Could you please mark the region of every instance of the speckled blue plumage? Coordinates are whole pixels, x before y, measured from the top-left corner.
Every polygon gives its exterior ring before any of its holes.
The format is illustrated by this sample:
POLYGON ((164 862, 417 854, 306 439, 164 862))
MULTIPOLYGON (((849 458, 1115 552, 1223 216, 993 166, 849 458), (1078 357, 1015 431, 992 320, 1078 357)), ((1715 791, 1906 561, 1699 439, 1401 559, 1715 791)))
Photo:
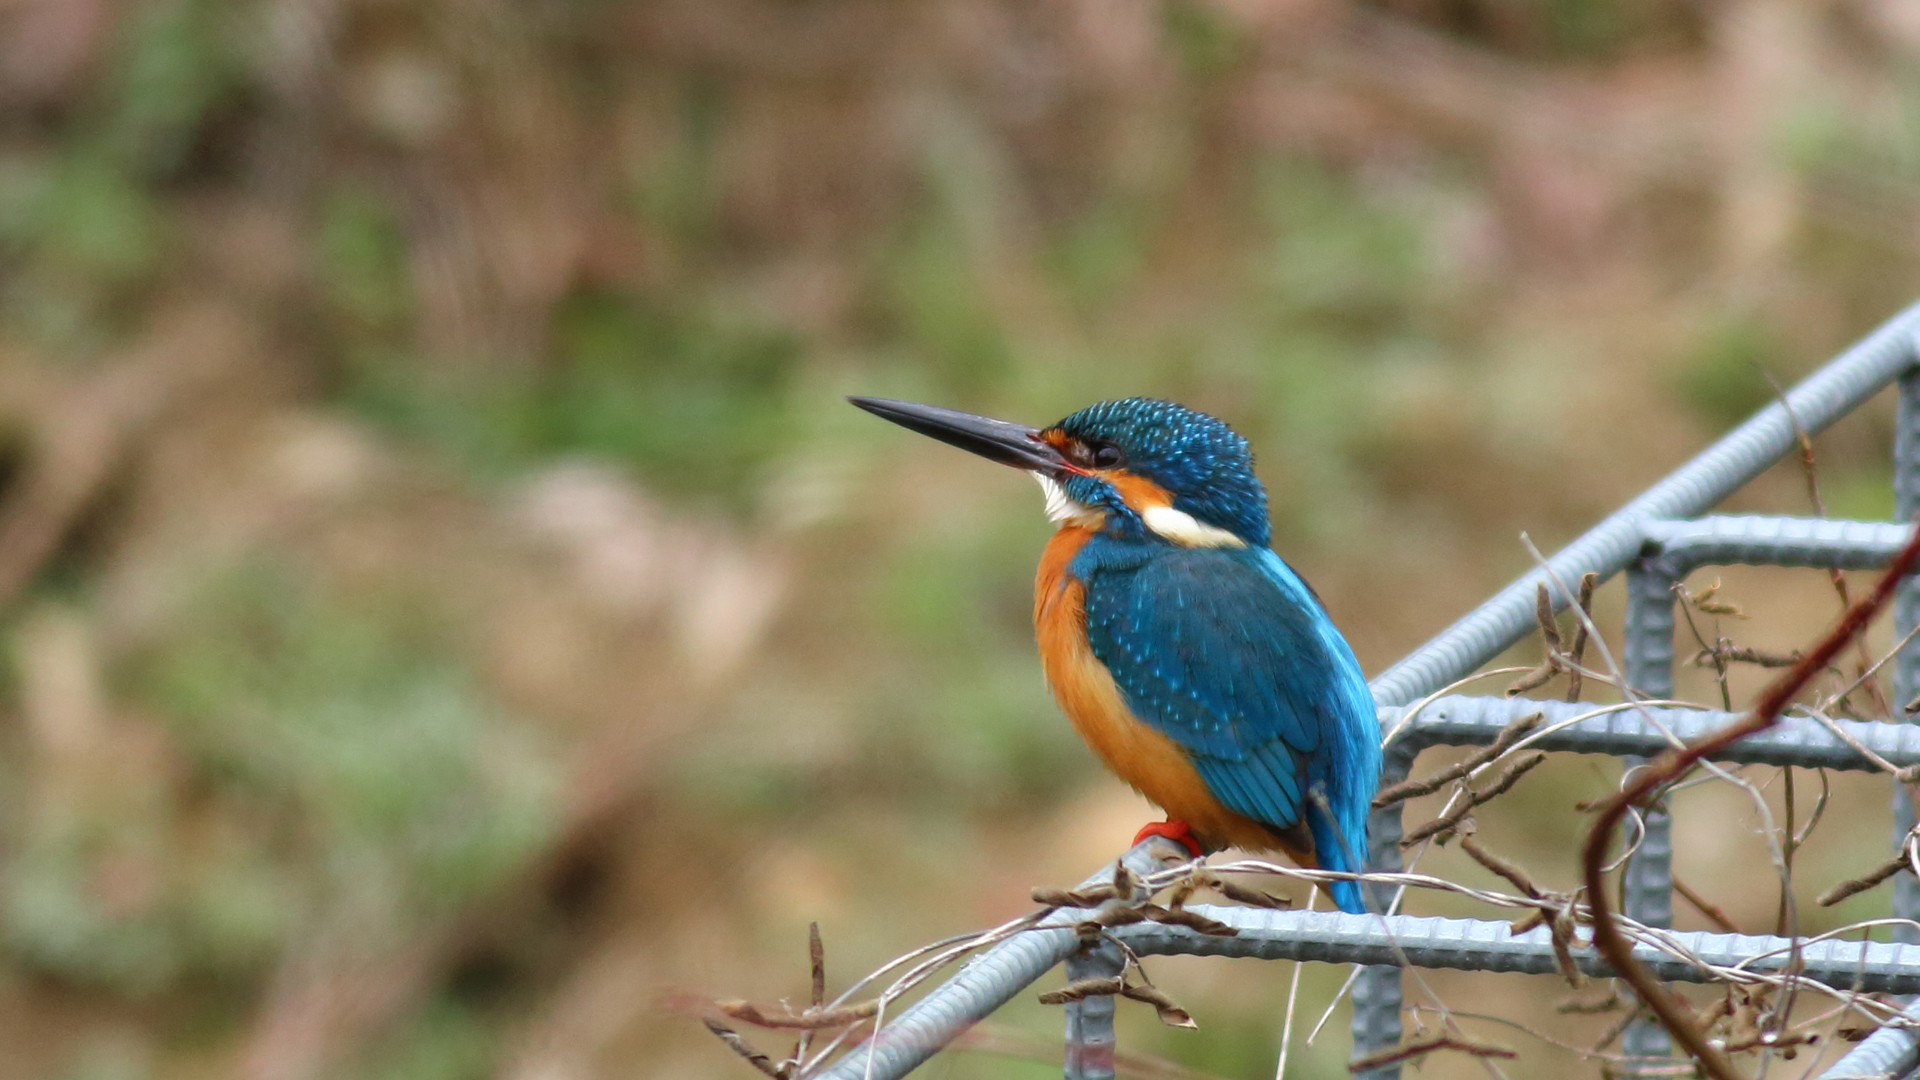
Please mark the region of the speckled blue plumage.
MULTIPOLYGON (((1077 440, 1117 444, 1127 452, 1126 471, 1147 478, 1173 494, 1172 506, 1203 522, 1232 532, 1258 547, 1271 542, 1265 490, 1252 472, 1252 456, 1247 441, 1220 420, 1173 403, 1141 397, 1099 403, 1066 417, 1055 426, 1077 440)), ((1066 493, 1080 503, 1106 510, 1126 532, 1129 522, 1137 532, 1138 522, 1108 485, 1093 477, 1074 476, 1065 480, 1066 493)))
MULTIPOLYGON (((1373 702, 1351 649, 1306 584, 1267 545, 1266 502, 1244 440, 1215 419, 1168 403, 1133 399, 1094 406, 1060 423, 1075 438, 1109 441, 1126 451, 1126 470, 1147 477, 1174 494, 1174 507, 1247 540, 1246 548, 1185 548, 1166 542, 1114 512, 1092 476, 1069 495, 1109 511, 1109 528, 1090 540, 1068 568, 1083 583, 1087 634, 1093 655, 1108 669, 1137 718, 1182 746, 1214 797, 1236 812, 1284 832, 1305 819, 1323 868, 1356 871, 1366 849, 1366 820, 1380 772, 1379 732, 1373 702)), ((1329 890, 1343 911, 1364 912, 1361 893, 1353 882, 1337 882, 1329 890)))

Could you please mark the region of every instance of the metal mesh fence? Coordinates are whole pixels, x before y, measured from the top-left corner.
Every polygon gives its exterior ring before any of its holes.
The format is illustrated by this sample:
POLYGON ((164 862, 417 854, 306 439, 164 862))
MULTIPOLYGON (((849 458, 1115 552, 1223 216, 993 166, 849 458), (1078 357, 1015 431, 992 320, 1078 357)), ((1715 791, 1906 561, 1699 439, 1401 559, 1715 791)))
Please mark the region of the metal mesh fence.
MULTIPOLYGON (((1896 515, 1904 523, 1920 510, 1920 374, 1916 374, 1920 304, 1900 314, 1678 470, 1376 678, 1371 684, 1388 739, 1383 787, 1405 779, 1418 753, 1432 746, 1489 745, 1521 715, 1543 714, 1523 744, 1542 751, 1615 755, 1631 764, 1730 723, 1734 714, 1659 704, 1673 695, 1676 584, 1697 568, 1730 564, 1864 570, 1884 565, 1912 533, 1906 524, 1747 516, 1698 517, 1795 447, 1800 431, 1818 432, 1891 384, 1899 388, 1893 465, 1896 515), (1604 580, 1625 570, 1628 581, 1621 675, 1648 703, 1607 706, 1437 694, 1520 640, 1536 625, 1536 592, 1544 585, 1556 611, 1573 603, 1573 585, 1589 572, 1604 580)), ((1118 927, 1089 940, 1074 929, 1088 913, 1065 910, 999 938, 943 984, 880 1025, 872 1037, 816 1074, 836 1080, 890 1080, 906 1073, 1062 962, 1070 980, 1119 977, 1131 954, 1222 955, 1363 965, 1352 990, 1355 1059, 1398 1045, 1402 1036, 1402 967, 1553 973, 1569 963, 1592 975, 1609 974, 1597 953, 1577 942, 1560 958, 1547 925, 1516 934, 1509 922, 1197 906, 1188 909, 1235 930, 1230 936, 1153 922, 1118 927)), ((1663 980, 1775 983, 1788 977, 1850 993, 1920 994, 1920 944, 1900 929, 1892 942, 1672 932, 1671 846, 1666 815, 1648 811, 1622 877, 1623 913, 1636 938, 1636 956, 1663 980)), ((1723 762, 1877 771, 1920 764, 1920 726, 1794 716, 1727 749, 1723 762)), ((1114 1075, 1114 997, 1097 995, 1067 1004, 1066 1078, 1098 1080, 1114 1075)), ((1826 1077, 1905 1077, 1920 1064, 1915 1029, 1895 1023, 1882 1027, 1826 1073, 1826 1077)), ((1375 911, 1391 912, 1401 868, 1401 807, 1377 810, 1370 825, 1369 889, 1375 911)), ((1638 1021, 1625 1032, 1623 1072, 1673 1070, 1666 1033, 1649 1021, 1638 1021)), ((1891 664, 1894 701, 1906 702, 1920 690, 1920 646, 1902 646, 1891 664)), ((1920 589, 1904 581, 1894 604, 1895 640, 1905 643, 1920 614, 1920 589)), ((1166 881, 1161 849, 1149 840, 1121 860, 1139 880, 1166 881)), ((1920 917, 1920 888, 1903 873, 1895 884, 1895 918, 1920 917)), ((1895 845, 1907 838, 1914 814, 1903 784, 1892 784, 1895 845)), ((1396 1080, 1396 1062, 1360 1072, 1368 1080, 1396 1080)), ((1110 867, 1088 879, 1088 886, 1112 880, 1110 867)), ((1903 1015, 1920 1022, 1919 1005, 1903 1015)))

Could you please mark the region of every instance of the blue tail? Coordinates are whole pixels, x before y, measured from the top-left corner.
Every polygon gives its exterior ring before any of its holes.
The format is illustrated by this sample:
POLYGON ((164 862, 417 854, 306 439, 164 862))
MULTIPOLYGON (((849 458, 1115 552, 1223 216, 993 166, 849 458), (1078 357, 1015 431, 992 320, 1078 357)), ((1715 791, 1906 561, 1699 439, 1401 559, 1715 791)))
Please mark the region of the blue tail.
MULTIPOLYGON (((1306 809, 1307 822, 1314 839, 1316 857, 1322 869, 1349 872, 1360 872, 1359 858, 1366 842, 1363 825, 1359 835, 1346 836, 1319 806, 1309 803, 1306 809)), ((1340 910, 1352 914, 1366 914, 1367 910, 1359 883, 1348 880, 1327 882, 1326 889, 1340 910)))

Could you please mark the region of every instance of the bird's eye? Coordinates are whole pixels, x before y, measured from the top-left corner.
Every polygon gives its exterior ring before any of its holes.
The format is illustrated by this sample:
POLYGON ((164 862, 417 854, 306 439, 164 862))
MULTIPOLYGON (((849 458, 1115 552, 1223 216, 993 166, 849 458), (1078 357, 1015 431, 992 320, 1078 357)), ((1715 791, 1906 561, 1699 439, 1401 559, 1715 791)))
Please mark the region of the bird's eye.
POLYGON ((1125 459, 1123 454, 1118 447, 1108 444, 1094 448, 1092 459, 1095 467, 1103 469, 1117 468, 1123 464, 1125 459))

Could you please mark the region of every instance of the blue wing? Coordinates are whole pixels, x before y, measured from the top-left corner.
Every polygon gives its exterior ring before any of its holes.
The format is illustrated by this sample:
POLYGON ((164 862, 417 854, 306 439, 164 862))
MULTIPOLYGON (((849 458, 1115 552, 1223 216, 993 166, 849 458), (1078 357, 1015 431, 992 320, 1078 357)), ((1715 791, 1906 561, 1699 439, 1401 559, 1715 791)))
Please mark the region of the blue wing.
MULTIPOLYGON (((1307 820, 1323 867, 1348 870, 1365 847, 1365 819, 1379 775, 1378 729, 1372 701, 1352 652, 1304 583, 1268 549, 1177 549, 1154 545, 1151 551, 1102 550, 1091 544, 1074 569, 1085 585, 1086 630, 1093 653, 1112 675, 1137 717, 1183 746, 1212 793, 1228 808, 1281 831, 1307 820), (1308 793, 1319 784, 1336 820, 1328 822, 1308 793)), ((1340 890, 1343 908, 1357 903, 1358 890, 1340 890)))

